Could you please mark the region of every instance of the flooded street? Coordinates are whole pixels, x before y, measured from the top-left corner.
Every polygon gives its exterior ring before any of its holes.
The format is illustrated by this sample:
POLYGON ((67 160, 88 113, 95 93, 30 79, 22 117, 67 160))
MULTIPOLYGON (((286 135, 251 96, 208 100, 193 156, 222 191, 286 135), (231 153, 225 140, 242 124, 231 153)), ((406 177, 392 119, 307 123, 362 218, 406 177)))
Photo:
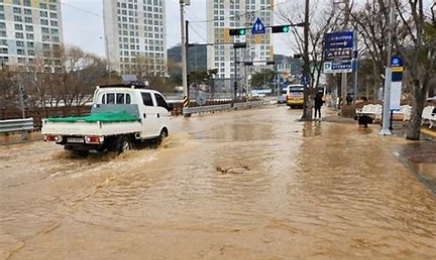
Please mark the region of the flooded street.
POLYGON ((88 259, 98 260, 119 259, 137 260, 150 259, 260 259, 433 259, 436 254, 436 198, 395 156, 395 149, 407 142, 402 138, 378 136, 379 125, 372 125, 367 129, 359 129, 357 125, 326 122, 296 122, 302 111, 273 106, 263 109, 229 112, 186 118, 175 116, 169 138, 157 149, 133 150, 119 156, 93 154, 87 159, 74 158, 60 146, 50 143, 38 142, 16 145, 0 146, 0 260, 65 260, 88 259))

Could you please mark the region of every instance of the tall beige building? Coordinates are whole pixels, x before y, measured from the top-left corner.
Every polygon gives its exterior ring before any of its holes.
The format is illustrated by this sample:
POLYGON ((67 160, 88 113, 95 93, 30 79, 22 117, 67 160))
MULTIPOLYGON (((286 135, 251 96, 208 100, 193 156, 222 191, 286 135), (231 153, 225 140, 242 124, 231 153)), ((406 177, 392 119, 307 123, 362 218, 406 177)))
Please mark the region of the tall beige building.
POLYGON ((166 17, 165 0, 103 0, 104 25, 106 46, 106 53, 110 70, 116 71, 122 74, 138 74, 138 72, 154 75, 166 76, 167 72, 166 28, 166 17))
POLYGON ((247 42, 247 49, 237 49, 237 76, 241 78, 240 83, 246 81, 249 76, 247 74, 248 70, 239 61, 245 61, 264 62, 268 60, 273 60, 273 48, 271 42, 271 34, 270 29, 266 29, 266 33, 259 35, 252 35, 251 30, 256 19, 259 17, 265 26, 272 26, 274 17, 274 0, 207 0, 207 17, 213 18, 208 21, 207 28, 207 39, 209 43, 214 43, 214 45, 208 47, 208 69, 218 68, 217 79, 228 79, 230 83, 234 77, 234 51, 231 43, 236 42, 247 42), (229 36, 229 30, 234 28, 246 28, 246 36, 229 36))
POLYGON ((61 47, 63 43, 61 7, 59 0, 2 0, 0 3, 0 58, 2 67, 7 66, 12 69, 23 71, 34 71, 33 65, 39 69, 43 66, 46 71, 51 72, 62 67, 59 56, 61 47))

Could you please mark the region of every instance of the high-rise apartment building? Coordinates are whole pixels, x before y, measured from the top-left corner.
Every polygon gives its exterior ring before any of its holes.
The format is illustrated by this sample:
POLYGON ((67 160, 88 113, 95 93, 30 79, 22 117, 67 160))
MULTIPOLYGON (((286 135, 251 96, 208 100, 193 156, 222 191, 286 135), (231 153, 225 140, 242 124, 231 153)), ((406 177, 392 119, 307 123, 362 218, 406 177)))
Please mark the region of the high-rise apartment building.
POLYGON ((165 0, 103 0, 104 28, 105 32, 106 52, 109 69, 124 74, 135 74, 140 77, 150 75, 156 75, 165 76, 167 72, 166 28, 165 0))
POLYGON ((59 0, 0 0, 0 57, 2 68, 7 65, 11 70, 28 71, 35 71, 35 67, 39 70, 44 69, 51 72, 62 67, 60 59, 60 48, 63 43, 61 7, 59 0))
POLYGON ((243 61, 251 61, 261 63, 269 60, 273 60, 273 48, 271 42, 271 33, 268 28, 265 34, 255 35, 251 35, 251 29, 256 19, 259 17, 265 26, 271 26, 274 18, 274 0, 208 0, 207 5, 207 17, 214 18, 208 21, 207 30, 208 31, 207 38, 208 42, 215 44, 208 47, 208 68, 211 69, 215 68, 219 70, 216 77, 220 79, 229 79, 230 83, 234 76, 235 71, 234 66, 234 50, 232 44, 234 42, 247 42, 247 49, 237 49, 236 57, 237 65, 237 77, 247 79, 247 69, 243 67, 243 61), (229 36, 229 29, 233 28, 246 28, 246 36, 229 36))

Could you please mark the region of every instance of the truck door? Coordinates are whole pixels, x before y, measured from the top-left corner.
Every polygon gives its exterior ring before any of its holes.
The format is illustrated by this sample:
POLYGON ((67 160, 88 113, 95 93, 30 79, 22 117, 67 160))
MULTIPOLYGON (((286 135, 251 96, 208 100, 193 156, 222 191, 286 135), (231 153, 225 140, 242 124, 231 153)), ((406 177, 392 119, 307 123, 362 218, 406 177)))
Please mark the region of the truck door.
POLYGON ((157 116, 156 108, 152 95, 152 93, 148 92, 141 92, 142 102, 143 100, 142 113, 142 136, 146 138, 151 138, 157 135, 154 133, 156 132, 158 121, 159 123, 157 116))
POLYGON ((167 126, 169 125, 169 121, 171 117, 171 115, 168 103, 166 101, 162 95, 158 93, 154 93, 157 105, 156 110, 158 114, 158 117, 159 121, 157 125, 158 125, 158 130, 157 128, 158 134, 160 134, 160 130, 165 126, 167 126))

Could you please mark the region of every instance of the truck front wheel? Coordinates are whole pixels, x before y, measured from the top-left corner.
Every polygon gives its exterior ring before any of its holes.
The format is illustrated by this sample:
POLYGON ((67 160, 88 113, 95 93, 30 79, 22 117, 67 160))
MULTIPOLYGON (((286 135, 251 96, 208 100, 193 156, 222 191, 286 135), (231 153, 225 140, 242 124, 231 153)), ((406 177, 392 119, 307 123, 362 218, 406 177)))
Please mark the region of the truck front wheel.
POLYGON ((167 129, 163 128, 165 129, 162 129, 156 141, 157 141, 157 145, 161 144, 164 138, 166 138, 168 136, 168 132, 167 129))

